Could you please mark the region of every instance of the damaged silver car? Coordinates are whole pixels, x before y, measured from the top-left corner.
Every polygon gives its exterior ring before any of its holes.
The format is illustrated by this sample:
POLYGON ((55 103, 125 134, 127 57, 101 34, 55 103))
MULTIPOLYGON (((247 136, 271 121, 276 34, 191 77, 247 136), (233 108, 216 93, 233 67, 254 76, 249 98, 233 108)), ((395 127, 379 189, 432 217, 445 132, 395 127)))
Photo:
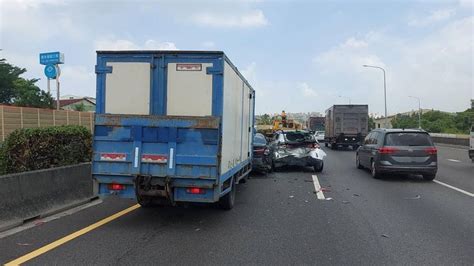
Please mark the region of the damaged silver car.
POLYGON ((315 172, 322 172, 324 165, 324 158, 326 154, 320 147, 318 142, 310 132, 304 131, 279 131, 274 134, 272 143, 271 144, 274 152, 273 161, 273 167, 276 168, 284 166, 300 166, 302 167, 309 166, 313 167, 315 172))

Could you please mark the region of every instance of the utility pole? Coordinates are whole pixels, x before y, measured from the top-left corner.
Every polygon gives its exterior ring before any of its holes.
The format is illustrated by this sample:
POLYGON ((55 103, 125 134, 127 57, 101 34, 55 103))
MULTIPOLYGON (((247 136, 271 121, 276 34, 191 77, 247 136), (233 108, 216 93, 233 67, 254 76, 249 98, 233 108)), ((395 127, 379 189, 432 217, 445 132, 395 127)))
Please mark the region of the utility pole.
POLYGON ((421 128, 421 102, 420 98, 413 96, 409 96, 407 97, 413 98, 418 100, 418 126, 420 130, 421 128))
POLYGON ((375 68, 379 69, 383 71, 383 76, 384 94, 385 112, 385 117, 384 121, 385 125, 385 128, 387 128, 387 120, 388 122, 387 113, 387 108, 386 91, 386 72, 384 68, 377 66, 367 65, 363 65, 363 67, 366 67, 375 68))

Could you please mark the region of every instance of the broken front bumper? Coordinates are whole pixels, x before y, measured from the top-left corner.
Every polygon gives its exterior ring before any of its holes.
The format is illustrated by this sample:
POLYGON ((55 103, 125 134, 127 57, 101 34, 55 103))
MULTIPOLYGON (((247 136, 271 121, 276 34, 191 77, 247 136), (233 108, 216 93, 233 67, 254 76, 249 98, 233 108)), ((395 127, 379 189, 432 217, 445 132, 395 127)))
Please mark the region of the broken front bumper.
POLYGON ((313 166, 320 167, 326 155, 324 151, 318 148, 317 149, 305 148, 298 148, 292 149, 282 148, 284 149, 279 149, 275 151, 274 158, 274 163, 275 167, 286 166, 313 166))

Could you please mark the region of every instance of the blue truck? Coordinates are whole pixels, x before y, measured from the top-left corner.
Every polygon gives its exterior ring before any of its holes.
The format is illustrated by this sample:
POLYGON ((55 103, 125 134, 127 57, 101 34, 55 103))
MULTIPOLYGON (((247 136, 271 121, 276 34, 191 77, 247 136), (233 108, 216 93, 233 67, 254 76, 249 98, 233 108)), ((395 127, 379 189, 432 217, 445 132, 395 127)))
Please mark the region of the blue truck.
POLYGON ((234 206, 236 185, 245 179, 251 170, 255 93, 252 87, 224 53, 219 51, 98 51, 95 71, 97 75, 96 112, 93 145, 92 176, 98 184, 99 196, 115 195, 125 198, 135 198, 141 206, 146 207, 157 204, 216 203, 223 209, 230 209, 234 206))

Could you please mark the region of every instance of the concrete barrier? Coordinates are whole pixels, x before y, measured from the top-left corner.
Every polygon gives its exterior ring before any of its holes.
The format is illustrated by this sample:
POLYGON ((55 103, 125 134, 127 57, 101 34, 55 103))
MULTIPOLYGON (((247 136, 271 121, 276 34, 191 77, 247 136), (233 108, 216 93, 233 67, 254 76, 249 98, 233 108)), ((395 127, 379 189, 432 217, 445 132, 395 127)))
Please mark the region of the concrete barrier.
POLYGON ((430 133, 430 135, 434 142, 437 143, 447 144, 463 146, 469 146, 469 135, 446 134, 436 133, 430 133))
POLYGON ((38 217, 43 217, 84 203, 89 201, 95 197, 93 190, 93 182, 91 176, 91 163, 83 163, 83 164, 40 170, 0 176, 0 231, 6 230, 38 217))

